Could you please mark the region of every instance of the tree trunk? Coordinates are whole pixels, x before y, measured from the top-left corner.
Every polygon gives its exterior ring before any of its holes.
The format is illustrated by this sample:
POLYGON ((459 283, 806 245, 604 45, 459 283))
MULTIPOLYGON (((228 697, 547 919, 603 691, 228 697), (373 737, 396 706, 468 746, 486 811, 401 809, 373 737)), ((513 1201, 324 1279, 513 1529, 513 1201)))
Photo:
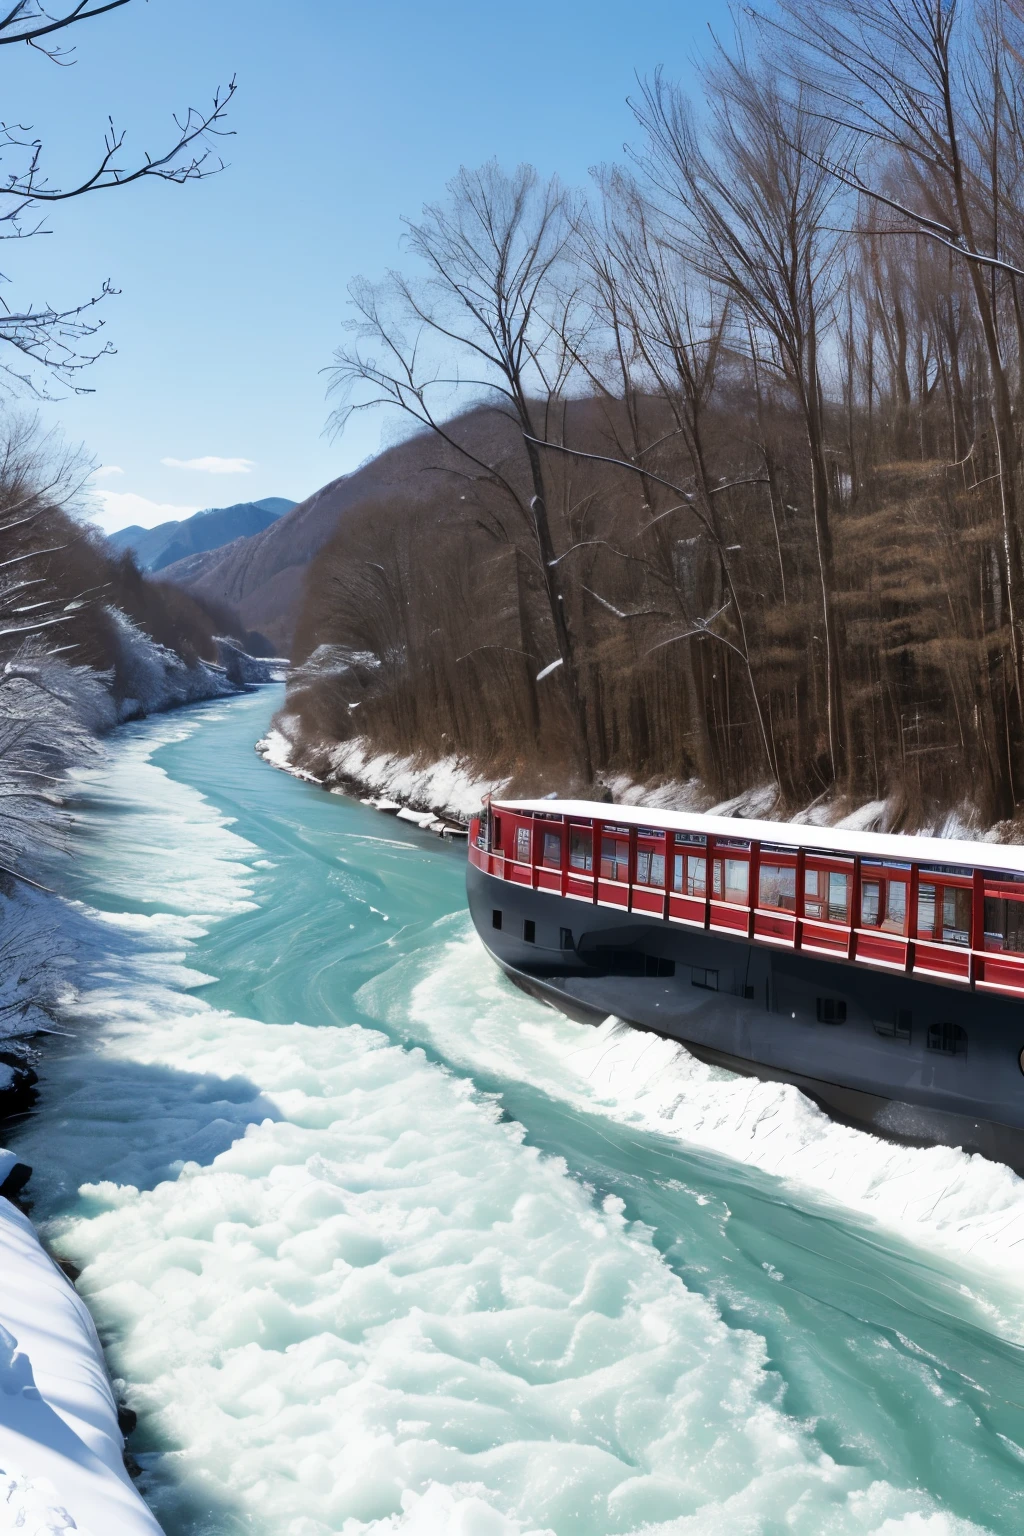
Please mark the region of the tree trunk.
POLYGON ((523 435, 529 461, 534 492, 530 505, 543 572, 546 593, 558 651, 563 670, 565 694, 575 736, 574 745, 579 769, 587 785, 593 782, 594 774, 587 722, 580 685, 576 658, 566 613, 564 596, 550 531, 542 469, 536 446, 523 435))

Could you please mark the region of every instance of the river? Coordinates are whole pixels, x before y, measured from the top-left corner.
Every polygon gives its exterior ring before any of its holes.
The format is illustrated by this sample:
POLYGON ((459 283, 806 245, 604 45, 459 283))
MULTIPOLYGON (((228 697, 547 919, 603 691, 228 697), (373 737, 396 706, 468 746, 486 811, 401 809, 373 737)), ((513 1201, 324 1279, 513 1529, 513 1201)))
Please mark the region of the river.
POLYGON ((34 1166, 34 1211, 55 1251, 77 1264, 114 1373, 140 1420, 132 1442, 146 1495, 169 1534, 451 1532, 459 1536, 762 1533, 1008 1533, 1024 1525, 1024 1285, 1019 1264, 1020 1184, 1006 1172, 944 1150, 888 1149, 868 1136, 828 1125, 791 1090, 688 1067, 677 1048, 621 1028, 585 1029, 516 993, 489 964, 464 915, 464 850, 266 767, 252 751, 280 694, 269 690, 122 728, 103 766, 80 776, 75 861, 59 877, 73 898, 63 944, 78 996, 45 1056, 40 1107, 19 1131, 15 1149, 34 1166))

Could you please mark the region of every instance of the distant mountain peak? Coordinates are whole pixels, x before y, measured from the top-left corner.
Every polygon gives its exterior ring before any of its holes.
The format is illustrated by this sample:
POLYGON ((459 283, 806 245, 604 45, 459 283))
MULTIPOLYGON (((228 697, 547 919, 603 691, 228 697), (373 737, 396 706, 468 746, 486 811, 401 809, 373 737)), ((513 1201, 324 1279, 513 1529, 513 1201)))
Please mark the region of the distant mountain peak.
POLYGON ((144 529, 134 525, 111 534, 108 540, 118 551, 132 549, 141 568, 154 573, 186 557, 217 549, 240 538, 249 537, 262 531, 298 504, 284 497, 268 497, 260 500, 204 509, 183 520, 169 521, 151 529, 144 529))

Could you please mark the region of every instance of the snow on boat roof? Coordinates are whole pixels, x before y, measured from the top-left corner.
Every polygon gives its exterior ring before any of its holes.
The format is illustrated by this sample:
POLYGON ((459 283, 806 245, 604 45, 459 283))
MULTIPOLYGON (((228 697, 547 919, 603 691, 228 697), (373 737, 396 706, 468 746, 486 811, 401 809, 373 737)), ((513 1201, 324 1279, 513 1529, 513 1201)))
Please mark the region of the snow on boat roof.
POLYGON ((929 865, 960 866, 970 870, 978 868, 1024 875, 1024 846, 911 835, 877 833, 795 823, 757 820, 579 800, 542 799, 538 800, 492 800, 492 807, 509 811, 542 812, 624 825, 693 832, 869 858, 898 863, 912 862, 929 865))

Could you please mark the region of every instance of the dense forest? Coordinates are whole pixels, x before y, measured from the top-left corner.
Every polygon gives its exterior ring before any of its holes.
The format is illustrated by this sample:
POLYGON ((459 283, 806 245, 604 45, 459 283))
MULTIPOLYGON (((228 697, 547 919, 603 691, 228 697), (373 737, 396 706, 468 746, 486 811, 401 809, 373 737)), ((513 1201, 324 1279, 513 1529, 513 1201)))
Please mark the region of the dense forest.
POLYGON ((1016 5, 990 0, 954 6, 923 0, 825 0, 812 14, 785 0, 706 61, 701 100, 690 101, 661 74, 644 84, 634 105, 641 139, 625 166, 601 168, 586 199, 527 168, 464 170, 407 231, 409 271, 351 285, 356 318, 335 362, 336 429, 361 409, 397 408, 420 435, 415 488, 350 512, 310 568, 288 707, 306 747, 363 733, 388 750, 468 754, 481 765, 568 788, 620 770, 640 779, 699 779, 715 799, 774 781, 783 805, 889 796, 896 822, 967 803, 988 821, 1010 817, 1024 796, 1024 33, 1016 5))

